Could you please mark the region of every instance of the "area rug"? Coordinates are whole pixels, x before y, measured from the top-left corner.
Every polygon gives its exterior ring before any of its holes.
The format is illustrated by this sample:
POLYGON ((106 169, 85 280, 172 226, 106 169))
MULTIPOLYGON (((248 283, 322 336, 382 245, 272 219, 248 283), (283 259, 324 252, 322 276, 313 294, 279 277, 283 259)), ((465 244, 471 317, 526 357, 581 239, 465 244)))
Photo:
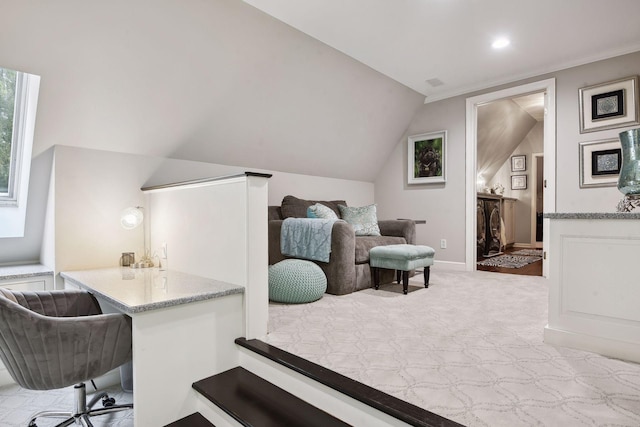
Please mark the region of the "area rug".
POLYGON ((543 259, 539 256, 525 256, 508 254, 506 255, 502 255, 477 262, 477 265, 482 266, 500 267, 507 268, 520 268, 524 266, 543 259))
POLYGON ((515 251, 511 253, 512 255, 533 256, 539 256, 541 257, 543 253, 542 249, 520 249, 522 250, 515 251))

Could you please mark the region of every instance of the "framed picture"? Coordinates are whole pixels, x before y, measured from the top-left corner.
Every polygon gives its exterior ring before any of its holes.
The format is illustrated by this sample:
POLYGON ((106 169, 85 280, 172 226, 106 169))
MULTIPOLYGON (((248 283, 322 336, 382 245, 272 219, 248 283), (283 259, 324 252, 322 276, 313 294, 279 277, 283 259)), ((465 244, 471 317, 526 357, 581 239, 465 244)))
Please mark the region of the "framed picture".
POLYGON ((408 137, 408 184, 419 184, 442 183, 446 182, 446 144, 447 130, 422 134, 408 137))
POLYGON ((621 145, 618 139, 603 140, 590 142, 584 142, 579 144, 579 153, 580 188, 597 187, 616 186, 622 163, 621 145))
POLYGON ((511 157, 511 171, 514 172, 519 172, 526 171, 526 155, 517 155, 511 157))
POLYGON ((640 124, 637 89, 638 83, 638 76, 633 76, 628 78, 591 86, 579 89, 580 107, 580 133, 584 133, 640 124))
POLYGON ((514 175, 512 176, 511 177, 511 189, 514 190, 526 190, 527 188, 527 175, 514 175))

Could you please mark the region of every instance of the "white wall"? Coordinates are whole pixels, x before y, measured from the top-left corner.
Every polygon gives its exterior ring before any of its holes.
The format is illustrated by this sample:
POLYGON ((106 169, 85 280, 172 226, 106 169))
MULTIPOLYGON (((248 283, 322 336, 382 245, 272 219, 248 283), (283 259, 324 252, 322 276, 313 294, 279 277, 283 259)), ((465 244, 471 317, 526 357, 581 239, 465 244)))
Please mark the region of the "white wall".
MULTIPOLYGON (((56 271, 117 266, 121 252, 134 251, 140 257, 143 247, 143 227, 132 230, 123 230, 119 222, 122 210, 131 206, 144 206, 145 199, 140 187, 245 172, 241 169, 221 165, 62 146, 55 146, 55 205, 47 220, 53 216, 53 226, 46 229, 45 243, 55 241, 55 249, 48 249, 47 260, 54 260, 56 271)), ((373 183, 367 183, 274 172, 269 182, 269 204, 279 204, 285 194, 291 194, 301 197, 318 197, 330 199, 343 198, 353 205, 363 205, 373 202, 373 183)), ((46 200, 46 190, 41 199, 46 200)))
POLYGON ((437 261, 464 262, 465 214, 465 132, 464 121, 465 97, 456 97, 423 106, 379 173, 375 183, 375 200, 378 205, 379 218, 404 218, 428 220, 426 225, 416 225, 416 243, 430 246, 436 249, 437 261), (447 180, 445 184, 407 185, 407 136, 447 129, 447 180), (448 241, 447 249, 440 249, 439 241, 444 238, 448 241))
POLYGON ((47 207, 47 197, 53 157, 53 148, 34 157, 31 162, 31 169, 25 228, 25 235, 21 238, 0 238, 0 264, 9 263, 26 263, 39 261, 44 227, 45 214, 47 207))
POLYGON ((396 148, 380 171, 375 181, 375 199, 384 215, 428 220, 426 226, 417 225, 417 242, 437 248, 436 259, 464 263, 465 259, 465 148, 465 98, 552 77, 556 78, 557 143, 556 156, 556 183, 548 183, 556 186, 556 212, 613 212, 618 201, 622 196, 615 187, 579 189, 578 143, 615 137, 626 128, 583 134, 579 133, 578 89, 582 87, 640 74, 640 52, 630 54, 569 69, 531 79, 425 105, 419 110, 405 134, 397 143, 396 148), (447 181, 445 185, 428 185, 406 186, 406 136, 442 129, 447 129, 449 141, 447 164, 447 181), (439 249, 439 241, 442 237, 448 239, 448 249, 439 249))

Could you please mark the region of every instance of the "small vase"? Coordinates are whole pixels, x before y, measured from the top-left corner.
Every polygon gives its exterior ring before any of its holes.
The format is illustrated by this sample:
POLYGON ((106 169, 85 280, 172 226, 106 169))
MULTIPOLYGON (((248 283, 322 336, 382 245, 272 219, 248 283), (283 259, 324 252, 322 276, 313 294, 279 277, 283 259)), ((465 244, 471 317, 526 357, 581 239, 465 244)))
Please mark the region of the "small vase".
POLYGON ((627 197, 634 199, 640 198, 640 128, 637 128, 619 133, 622 150, 622 166, 618 180, 618 189, 627 197))

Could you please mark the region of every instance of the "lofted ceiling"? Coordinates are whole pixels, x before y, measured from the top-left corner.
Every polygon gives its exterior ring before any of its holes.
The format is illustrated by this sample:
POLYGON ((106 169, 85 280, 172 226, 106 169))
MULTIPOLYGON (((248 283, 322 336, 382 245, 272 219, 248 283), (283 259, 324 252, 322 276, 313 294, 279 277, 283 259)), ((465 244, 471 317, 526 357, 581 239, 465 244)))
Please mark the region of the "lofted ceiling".
POLYGON ((506 0, 246 0, 244 1, 426 96, 425 103, 570 67, 640 50, 640 27, 637 22, 640 11, 640 0, 544 0, 528 1, 506 0), (497 37, 509 37, 511 44, 499 51, 490 46, 497 37))

